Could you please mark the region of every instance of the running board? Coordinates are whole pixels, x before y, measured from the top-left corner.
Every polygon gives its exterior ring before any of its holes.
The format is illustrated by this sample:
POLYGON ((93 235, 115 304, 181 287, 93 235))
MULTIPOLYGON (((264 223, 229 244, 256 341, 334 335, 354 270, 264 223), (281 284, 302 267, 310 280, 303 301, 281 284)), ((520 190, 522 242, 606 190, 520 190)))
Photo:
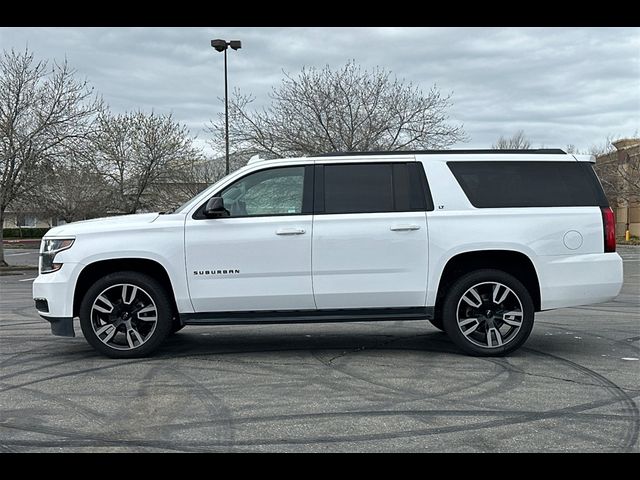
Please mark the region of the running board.
POLYGON ((180 318, 183 325, 223 325, 256 324, 307 323, 353 322, 362 321, 418 320, 433 319, 434 307, 412 307, 410 308, 389 308, 355 309, 307 310, 279 311, 252 311, 181 313, 180 318))

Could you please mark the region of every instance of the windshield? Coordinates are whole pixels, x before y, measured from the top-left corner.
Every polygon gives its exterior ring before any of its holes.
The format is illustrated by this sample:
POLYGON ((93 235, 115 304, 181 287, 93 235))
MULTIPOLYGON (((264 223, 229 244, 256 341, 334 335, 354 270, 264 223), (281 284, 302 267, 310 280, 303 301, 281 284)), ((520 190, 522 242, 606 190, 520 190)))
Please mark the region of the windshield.
POLYGON ((241 168, 220 179, 212 185, 206 188, 195 196, 188 200, 180 206, 164 213, 171 214, 175 214, 184 213, 195 201, 199 202, 205 198, 210 193, 231 176, 235 176, 241 173, 246 170, 249 166, 245 166, 241 168))
POLYGON ((170 214, 173 214, 182 213, 193 200, 195 198, 191 198, 184 203, 178 207, 174 209, 172 209, 164 213, 170 214))

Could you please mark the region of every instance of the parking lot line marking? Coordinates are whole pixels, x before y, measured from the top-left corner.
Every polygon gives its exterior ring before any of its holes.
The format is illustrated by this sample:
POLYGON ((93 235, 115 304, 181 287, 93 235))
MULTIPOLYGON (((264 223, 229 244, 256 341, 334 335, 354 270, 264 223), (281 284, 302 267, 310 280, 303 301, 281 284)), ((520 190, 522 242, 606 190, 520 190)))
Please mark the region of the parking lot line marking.
POLYGON ((32 281, 36 279, 38 277, 32 277, 34 278, 30 278, 18 280, 20 282, 32 281))
POLYGON ((32 252, 28 252, 24 253, 20 253, 8 254, 5 256, 13 256, 28 255, 34 253, 32 252))

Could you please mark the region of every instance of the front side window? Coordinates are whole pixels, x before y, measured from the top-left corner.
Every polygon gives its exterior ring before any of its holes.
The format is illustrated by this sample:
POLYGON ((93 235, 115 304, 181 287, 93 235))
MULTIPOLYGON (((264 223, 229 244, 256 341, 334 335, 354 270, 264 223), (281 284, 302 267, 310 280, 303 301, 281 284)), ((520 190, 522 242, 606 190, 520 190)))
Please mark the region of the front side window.
POLYGON ((268 169, 251 174, 242 178, 223 190, 219 195, 223 198, 225 207, 233 217, 261 216, 272 215, 289 215, 302 214, 305 170, 305 166, 268 169))

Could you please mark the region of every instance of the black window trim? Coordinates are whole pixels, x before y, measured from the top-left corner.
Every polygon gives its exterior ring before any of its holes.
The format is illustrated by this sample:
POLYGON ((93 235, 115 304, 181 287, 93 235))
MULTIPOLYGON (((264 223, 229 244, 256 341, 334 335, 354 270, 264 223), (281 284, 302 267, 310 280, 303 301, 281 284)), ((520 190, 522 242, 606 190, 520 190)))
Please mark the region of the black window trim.
POLYGON ((263 169, 253 170, 236 179, 231 183, 223 187, 206 198, 205 202, 201 203, 192 215, 192 219, 197 220, 239 219, 273 217, 288 217, 295 216, 312 215, 314 210, 314 180, 315 170, 313 164, 307 163, 306 164, 284 165, 273 166, 263 169), (297 213, 264 214, 254 215, 209 218, 204 215, 204 209, 208 201, 213 197, 217 196, 223 191, 250 175, 276 169, 291 168, 299 168, 304 167, 303 192, 303 200, 301 212, 297 213))
POLYGON ((424 166, 422 163, 423 162, 415 161, 413 162, 407 162, 409 170, 413 169, 415 174, 417 174, 419 179, 422 186, 421 190, 424 196, 426 207, 426 211, 434 211, 434 204, 424 166))
POLYGON ((315 163, 314 204, 314 215, 361 215, 366 214, 420 212, 430 211, 434 211, 434 205, 426 176, 422 162, 414 160, 398 161, 384 161, 377 160, 373 161, 363 161, 315 163), (394 173, 393 165, 407 165, 409 177, 414 174, 418 175, 419 182, 422 188, 420 190, 422 194, 424 203, 426 208, 411 208, 399 210, 395 208, 397 197, 395 191, 395 180, 392 184, 394 209, 389 210, 370 212, 325 213, 324 166, 349 165, 380 165, 380 164, 392 166, 392 176, 394 173))

